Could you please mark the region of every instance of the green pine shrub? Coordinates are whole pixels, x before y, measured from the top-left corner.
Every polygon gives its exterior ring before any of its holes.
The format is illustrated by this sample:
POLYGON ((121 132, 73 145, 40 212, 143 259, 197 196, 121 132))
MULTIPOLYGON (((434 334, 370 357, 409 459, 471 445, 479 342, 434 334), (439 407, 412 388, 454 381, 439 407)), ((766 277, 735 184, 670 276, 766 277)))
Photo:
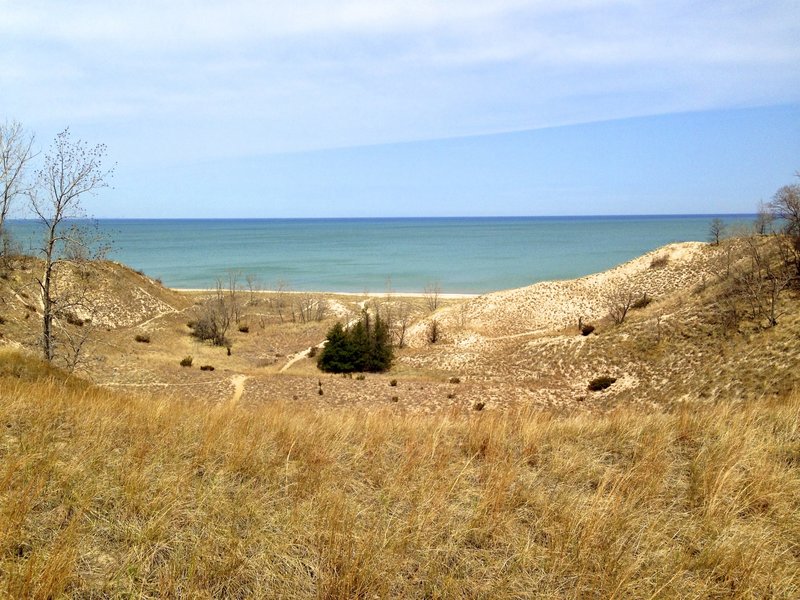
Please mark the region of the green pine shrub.
POLYGON ((388 324, 378 316, 372 317, 368 312, 364 311, 359 321, 353 326, 347 329, 338 321, 328 333, 326 345, 319 355, 318 366, 322 371, 335 373, 372 372, 384 372, 390 368, 393 358, 393 351, 388 324))

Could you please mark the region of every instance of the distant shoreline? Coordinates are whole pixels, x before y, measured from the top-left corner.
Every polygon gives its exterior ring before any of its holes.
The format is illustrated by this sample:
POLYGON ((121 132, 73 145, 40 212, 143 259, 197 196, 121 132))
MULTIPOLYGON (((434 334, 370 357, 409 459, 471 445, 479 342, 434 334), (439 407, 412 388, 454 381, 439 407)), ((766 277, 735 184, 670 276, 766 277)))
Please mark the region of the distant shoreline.
MULTIPOLYGON (((442 292, 473 296, 548 281, 571 279, 606 270, 669 243, 707 240, 711 218, 704 216, 599 217, 439 218, 285 220, 196 220, 98 221, 99 227, 114 242, 107 258, 131 266, 175 289, 214 289, 216 281, 236 273, 242 286, 246 277, 258 282, 262 289, 331 290, 378 292, 408 290, 410 297, 437 283, 442 292)), ((33 246, 37 233, 32 226, 15 222, 12 232, 22 247, 33 246)), ((730 229, 752 223, 751 218, 724 216, 730 229)))
MULTIPOLYGON (((406 297, 415 298, 425 298, 431 296, 431 293, 421 292, 401 292, 397 291, 385 292, 349 292, 327 291, 283 290, 255 290, 251 293, 258 294, 276 294, 280 293, 284 294, 301 295, 305 294, 312 295, 325 295, 355 297, 384 298, 388 296, 396 298, 406 297)), ((478 297, 484 294, 472 293, 439 293, 435 295, 442 300, 446 300, 469 299, 478 297)), ((216 291, 216 288, 185 288, 169 287, 170 290, 181 293, 212 293, 216 291)), ((246 289, 239 289, 238 292, 246 294, 251 294, 250 290, 246 289)), ((227 292, 227 287, 223 289, 227 292)))

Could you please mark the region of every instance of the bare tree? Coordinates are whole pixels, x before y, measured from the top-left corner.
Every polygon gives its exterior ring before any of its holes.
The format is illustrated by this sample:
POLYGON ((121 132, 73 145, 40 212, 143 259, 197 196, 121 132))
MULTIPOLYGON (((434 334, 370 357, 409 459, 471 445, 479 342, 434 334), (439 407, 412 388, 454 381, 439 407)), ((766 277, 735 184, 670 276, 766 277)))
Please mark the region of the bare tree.
POLYGON ((428 308, 432 312, 438 308, 440 300, 441 286, 438 280, 427 284, 424 290, 424 294, 428 308))
POLYGON ((399 348, 405 347, 406 343, 406 335, 412 321, 412 305, 406 301, 401 301, 394 312, 395 318, 394 326, 392 330, 395 341, 395 345, 399 348))
POLYGON ((783 291, 789 288, 793 280, 792 263, 789 259, 790 248, 784 239, 771 244, 760 243, 758 238, 747 238, 747 256, 749 264, 745 270, 736 278, 736 282, 750 304, 753 319, 765 319, 770 327, 777 325, 779 297, 783 291))
POLYGON ((276 288, 270 299, 271 306, 277 313, 281 322, 284 322, 284 314, 287 308, 289 291, 289 287, 287 282, 283 280, 278 280, 276 284, 276 288))
POLYGON ((773 232, 773 227, 774 217, 768 205, 761 201, 759 205, 755 221, 754 220, 753 229, 756 234, 762 236, 767 235, 773 232))
POLYGON ((241 274, 239 271, 231 270, 227 273, 228 284, 227 289, 228 301, 228 305, 233 321, 238 323, 241 319, 242 315, 242 309, 239 292, 241 291, 239 280, 241 274))
POLYGON ((247 274, 245 278, 249 293, 249 303, 252 307, 257 304, 257 300, 256 295, 259 290, 260 292, 260 284, 256 275, 252 274, 247 274))
POLYGON ((609 292, 606 296, 606 304, 609 312, 608 314, 615 324, 619 325, 623 323, 628 313, 631 309, 639 296, 631 289, 623 287, 618 287, 609 292))
POLYGON ((713 218, 709 226, 709 241, 715 246, 719 244, 726 230, 726 226, 722 219, 718 218, 713 218))
POLYGON ((412 320, 413 307, 409 302, 392 298, 388 293, 386 297, 382 302, 376 299, 372 303, 375 314, 380 316, 381 320, 388 326, 392 337, 393 343, 396 347, 401 348, 405 346, 405 339, 407 332, 412 320))
POLYGON ((26 177, 28 164, 33 157, 32 147, 35 136, 26 133, 18 122, 11 122, 0 126, 0 235, 3 239, 0 254, 5 254, 6 247, 4 225, 13 204, 17 198, 28 193, 30 189, 26 177))
MULTIPOLYGON (((788 236, 791 242, 792 254, 791 258, 798 276, 800 276, 800 183, 781 187, 776 193, 768 206, 776 220, 781 221, 783 225, 782 232, 788 236)), ((796 175, 800 178, 800 170, 796 175)))
POLYGON ((230 294, 230 289, 226 289, 221 279, 217 279, 214 296, 203 304, 199 318, 192 325, 193 335, 200 340, 207 340, 216 346, 229 346, 229 341, 227 337, 227 333, 231 325, 235 320, 235 311, 234 304, 236 300, 235 294, 230 294))
POLYGON ((87 239, 84 230, 69 221, 86 217, 81 203, 85 196, 94 194, 101 189, 107 187, 107 180, 112 174, 113 168, 107 169, 103 164, 107 148, 102 144, 90 147, 85 142, 71 140, 68 128, 57 135, 49 151, 45 154, 43 166, 36 172, 35 185, 29 192, 31 208, 45 230, 43 245, 39 251, 44 261, 43 273, 38 280, 42 310, 42 347, 45 360, 52 361, 55 355, 54 319, 65 310, 60 304, 62 297, 54 277, 57 265, 73 261, 77 249, 81 249, 80 254, 88 256, 92 251, 92 241, 87 239))
POLYGON ((292 316, 292 322, 297 321, 304 323, 314 321, 322 321, 325 317, 327 310, 327 303, 323 296, 318 294, 305 293, 301 294, 296 294, 291 308, 292 316))
MULTIPOLYGON (((800 184, 794 184, 781 187, 775 194, 769 206, 774 217, 783 221, 785 233, 793 237, 800 237, 800 184)), ((800 178, 800 171, 796 175, 800 178)))
POLYGON ((793 252, 790 239, 784 236, 766 237, 752 235, 742 239, 743 245, 735 260, 721 276, 722 287, 715 301, 715 312, 724 332, 737 326, 741 318, 748 317, 761 326, 772 327, 776 326, 782 313, 780 309, 780 299, 784 291, 790 288, 796 278, 794 264, 791 258, 793 252))

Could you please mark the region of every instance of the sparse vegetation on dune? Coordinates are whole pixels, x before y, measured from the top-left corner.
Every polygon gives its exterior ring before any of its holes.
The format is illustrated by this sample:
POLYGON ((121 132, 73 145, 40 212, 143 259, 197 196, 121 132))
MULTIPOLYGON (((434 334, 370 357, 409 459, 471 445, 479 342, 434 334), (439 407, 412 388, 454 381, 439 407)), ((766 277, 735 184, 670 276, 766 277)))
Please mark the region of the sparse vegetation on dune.
POLYGON ((526 411, 402 415, 379 409, 319 411, 293 404, 265 403, 252 407, 127 396, 96 388, 13 352, 0 354, 0 584, 6 597, 486 597, 796 597, 800 588, 800 394, 755 401, 679 405, 667 412, 620 408, 602 416, 526 411))

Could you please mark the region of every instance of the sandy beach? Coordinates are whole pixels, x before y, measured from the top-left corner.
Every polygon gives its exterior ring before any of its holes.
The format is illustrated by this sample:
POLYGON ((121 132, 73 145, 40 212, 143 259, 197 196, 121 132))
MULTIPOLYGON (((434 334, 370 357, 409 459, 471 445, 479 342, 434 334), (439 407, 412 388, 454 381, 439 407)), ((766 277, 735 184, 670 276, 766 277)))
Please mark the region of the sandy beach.
MULTIPOLYGON (((430 293, 422 292, 399 292, 395 291, 385 292, 343 292, 288 290, 255 290, 251 293, 262 295, 288 294, 295 295, 312 295, 335 296, 354 298, 385 298, 388 296, 394 298, 426 298, 430 296, 430 293)), ((453 293, 440 293, 436 296, 442 300, 459 300, 476 298, 483 294, 453 293)), ((176 292, 183 293, 213 293, 217 289, 209 288, 176 288, 174 287, 169 289, 176 292)), ((239 290, 244 293, 250 293, 249 290, 241 289, 239 290)))

